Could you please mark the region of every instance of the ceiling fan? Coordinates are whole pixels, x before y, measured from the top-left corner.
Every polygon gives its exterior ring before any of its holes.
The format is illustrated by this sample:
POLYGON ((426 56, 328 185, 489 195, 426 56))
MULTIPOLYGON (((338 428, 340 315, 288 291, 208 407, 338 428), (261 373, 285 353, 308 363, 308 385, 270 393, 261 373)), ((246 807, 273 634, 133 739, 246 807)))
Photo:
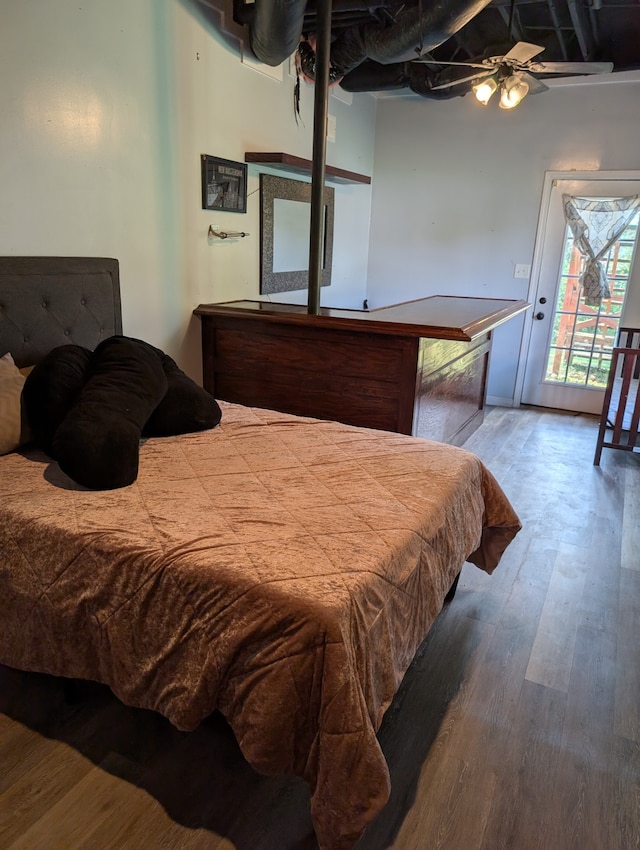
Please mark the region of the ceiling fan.
POLYGON ((465 77, 452 79, 434 86, 432 90, 444 89, 468 82, 475 83, 472 87, 477 99, 485 105, 496 91, 500 90, 500 106, 505 109, 514 108, 528 94, 534 94, 550 89, 547 85, 537 78, 536 74, 551 74, 574 75, 610 73, 613 69, 613 62, 537 62, 531 61, 543 51, 544 47, 521 41, 516 44, 503 56, 493 56, 477 62, 451 62, 435 60, 431 57, 421 57, 412 61, 436 65, 459 66, 479 69, 465 77))

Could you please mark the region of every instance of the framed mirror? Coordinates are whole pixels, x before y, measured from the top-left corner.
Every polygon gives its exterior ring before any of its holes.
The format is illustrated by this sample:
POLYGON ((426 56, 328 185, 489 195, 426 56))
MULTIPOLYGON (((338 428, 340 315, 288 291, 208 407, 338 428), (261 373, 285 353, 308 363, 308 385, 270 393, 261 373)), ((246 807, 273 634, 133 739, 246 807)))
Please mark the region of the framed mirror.
MULTIPOLYGON (((278 293, 308 288, 311 199, 311 184, 296 180, 260 174, 261 213, 260 232, 261 237, 260 290, 261 294, 278 293)), ((324 191, 323 241, 321 286, 330 286, 332 262, 334 215, 334 188, 325 186, 324 191)))

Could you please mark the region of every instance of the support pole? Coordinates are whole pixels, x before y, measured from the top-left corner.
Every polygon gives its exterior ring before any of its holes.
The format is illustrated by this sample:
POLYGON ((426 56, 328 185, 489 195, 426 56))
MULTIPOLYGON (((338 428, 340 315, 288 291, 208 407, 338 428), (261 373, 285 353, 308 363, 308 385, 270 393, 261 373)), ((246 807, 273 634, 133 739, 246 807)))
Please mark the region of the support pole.
POLYGON ((322 274, 324 223, 324 198, 326 143, 331 36, 332 0, 319 0, 317 11, 316 54, 312 169, 309 268, 308 301, 307 313, 317 315, 320 311, 320 295, 322 274))

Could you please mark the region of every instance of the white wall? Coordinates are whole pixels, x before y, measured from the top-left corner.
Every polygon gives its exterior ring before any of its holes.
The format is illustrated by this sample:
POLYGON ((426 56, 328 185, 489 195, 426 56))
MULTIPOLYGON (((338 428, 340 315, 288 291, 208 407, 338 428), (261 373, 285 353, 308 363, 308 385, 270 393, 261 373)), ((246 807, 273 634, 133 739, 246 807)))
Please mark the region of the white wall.
MULTIPOLYGON (((120 260, 124 328, 126 334, 143 338, 169 352, 193 377, 200 377, 200 326, 191 311, 200 303, 259 295, 259 187, 257 167, 249 169, 247 214, 210 212, 201 209, 200 154, 205 153, 243 162, 245 150, 282 151, 311 158, 313 122, 313 89, 303 89, 301 126, 296 125, 293 110, 293 79, 285 70, 279 82, 241 62, 238 41, 221 32, 219 13, 195 0, 30 0, 20 3, 3 3, 0 15, 0 255, 112 256, 120 260), (218 223, 222 229, 248 231, 250 238, 211 244, 206 235, 209 223, 218 223)), ((336 185, 336 228, 333 283, 322 299, 340 306, 360 306, 366 292, 371 187, 336 185)), ((330 112, 337 118, 336 142, 328 144, 327 160, 338 167, 371 174, 373 157, 375 102, 371 95, 356 95, 351 106, 331 98, 330 112)), ((229 21, 229 29, 242 32, 229 21)))
MULTIPOLYGON (((0 15, 0 254, 114 256, 120 260, 125 333, 144 338, 167 351, 194 377, 200 377, 199 321, 191 316, 196 304, 259 295, 259 243, 258 168, 249 167, 247 215, 202 211, 200 197, 200 153, 242 161, 247 150, 275 150, 311 158, 314 90, 302 87, 302 125, 296 125, 292 109, 293 79, 285 70, 279 82, 240 62, 238 39, 223 34, 219 13, 196 0, 31 0, 21 3, 3 3, 0 15), (215 242, 205 237, 210 223, 251 233, 245 240, 215 242)), ((417 98, 376 100, 368 94, 354 95, 351 106, 331 96, 330 111, 337 119, 336 143, 327 143, 327 160, 336 166, 373 175, 373 187, 337 185, 333 283, 322 291, 323 304, 359 307, 366 296, 372 307, 440 292, 515 298, 526 297, 528 282, 513 279, 513 264, 531 262, 544 170, 639 168, 640 92, 636 83, 562 86, 528 99, 513 113, 479 106, 470 96, 441 102, 417 98)), ((507 400, 512 398, 523 319, 516 319, 496 331, 489 395, 507 400)), ((304 292, 286 298, 304 301, 304 292)))
MULTIPOLYGON (((378 104, 369 261, 369 302, 372 307, 438 293, 503 298, 527 298, 528 281, 512 277, 515 263, 531 263, 545 170, 623 170, 639 168, 638 141, 640 137, 640 75, 625 74, 626 82, 599 84, 583 76, 578 83, 556 80, 551 90, 528 98, 514 111, 500 110, 495 102, 483 108, 471 95, 442 102, 418 98, 380 99, 378 104)), ((496 330, 488 389, 489 396, 508 402, 513 399, 520 341, 526 318, 516 318, 496 330)))

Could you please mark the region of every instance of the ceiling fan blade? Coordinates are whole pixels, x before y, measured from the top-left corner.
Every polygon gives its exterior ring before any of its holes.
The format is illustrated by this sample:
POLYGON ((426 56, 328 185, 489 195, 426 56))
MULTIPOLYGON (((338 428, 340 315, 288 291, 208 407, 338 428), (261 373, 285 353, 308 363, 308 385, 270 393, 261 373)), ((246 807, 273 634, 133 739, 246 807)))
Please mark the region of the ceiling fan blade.
POLYGON ((526 42, 520 41, 505 54, 504 59, 519 63, 527 62, 535 56, 544 51, 544 47, 526 42))
POLYGON ((454 86, 470 81, 478 81, 493 75, 494 71, 489 69, 484 71, 486 73, 477 74, 457 79, 431 87, 431 91, 448 88, 454 86))
POLYGON ((538 63, 532 63, 528 69, 535 73, 582 74, 595 74, 608 73, 613 70, 613 63, 609 62, 542 62, 538 63))
POLYGON ((483 69, 487 69, 487 64, 482 64, 470 62, 453 62, 436 60, 432 58, 421 57, 410 61, 413 62, 440 65, 472 67, 483 69))
POLYGON ((516 74, 528 83, 529 87, 528 94, 537 94, 549 90, 549 86, 527 72, 520 71, 516 74))

